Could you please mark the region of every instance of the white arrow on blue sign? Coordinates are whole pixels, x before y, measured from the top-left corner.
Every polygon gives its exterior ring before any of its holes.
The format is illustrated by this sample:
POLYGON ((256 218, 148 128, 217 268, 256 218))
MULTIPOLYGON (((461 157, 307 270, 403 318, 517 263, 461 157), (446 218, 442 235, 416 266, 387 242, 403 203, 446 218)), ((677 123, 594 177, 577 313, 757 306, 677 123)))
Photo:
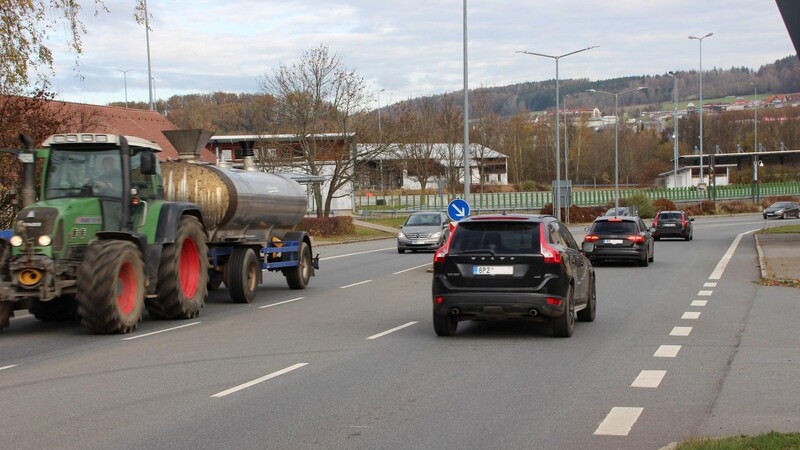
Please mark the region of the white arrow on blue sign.
POLYGON ((462 199, 453 199, 448 205, 447 211, 450 218, 455 221, 459 221, 469 216, 470 212, 470 208, 469 204, 466 200, 462 199))

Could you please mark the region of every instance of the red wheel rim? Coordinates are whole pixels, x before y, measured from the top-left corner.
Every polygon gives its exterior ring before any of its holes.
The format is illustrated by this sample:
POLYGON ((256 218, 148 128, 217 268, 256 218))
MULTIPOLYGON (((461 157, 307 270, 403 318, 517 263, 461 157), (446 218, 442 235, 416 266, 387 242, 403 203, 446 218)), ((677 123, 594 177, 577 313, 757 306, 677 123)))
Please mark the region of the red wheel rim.
POLYGON ((180 279, 182 294, 187 298, 192 298, 196 294, 200 277, 200 268, 199 253, 196 245, 192 238, 188 237, 184 240, 181 250, 179 267, 180 271, 180 279))
POLYGON ((121 286, 117 299, 117 303, 122 313, 126 315, 131 313, 135 308, 138 291, 137 276, 130 262, 126 260, 120 268, 118 275, 118 279, 121 286))

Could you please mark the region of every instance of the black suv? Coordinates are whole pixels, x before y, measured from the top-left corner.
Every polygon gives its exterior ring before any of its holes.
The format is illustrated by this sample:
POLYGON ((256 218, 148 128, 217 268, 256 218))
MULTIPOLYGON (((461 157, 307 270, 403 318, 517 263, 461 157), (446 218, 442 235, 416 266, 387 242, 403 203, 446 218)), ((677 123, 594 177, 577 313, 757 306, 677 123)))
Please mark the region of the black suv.
POLYGON ((688 212, 682 210, 680 211, 659 211, 653 220, 652 227, 655 229, 652 234, 655 240, 659 240, 662 238, 682 238, 688 241, 693 239, 693 228, 692 223, 694 219, 689 217, 688 212))
POLYGON ((587 257, 593 262, 604 261, 634 261, 645 267, 654 260, 654 241, 651 231, 638 216, 619 216, 615 217, 601 216, 594 221, 591 227, 585 229, 588 233, 584 239, 584 243, 594 243, 594 248, 586 253, 587 257))
POLYGON ((434 255, 432 290, 434 331, 441 337, 455 334, 459 321, 493 319, 522 319, 532 321, 550 320, 555 336, 568 337, 572 335, 576 318, 581 321, 594 321, 596 312, 596 301, 594 269, 564 224, 548 215, 474 215, 458 222, 448 241, 434 255))

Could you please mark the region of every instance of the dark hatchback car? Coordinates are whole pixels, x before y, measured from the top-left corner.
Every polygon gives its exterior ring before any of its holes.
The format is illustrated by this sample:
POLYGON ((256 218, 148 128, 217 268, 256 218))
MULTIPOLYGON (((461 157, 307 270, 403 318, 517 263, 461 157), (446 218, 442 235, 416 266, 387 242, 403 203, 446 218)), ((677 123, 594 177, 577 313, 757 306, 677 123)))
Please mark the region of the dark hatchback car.
POLYGON ((587 230, 588 234, 584 237, 584 243, 591 243, 595 245, 592 251, 587 251, 586 255, 593 263, 603 261, 634 261, 645 267, 654 260, 654 240, 650 230, 638 216, 621 216, 613 217, 603 216, 597 218, 587 230))
POLYGON ((693 240, 693 223, 694 219, 689 216, 688 212, 682 210, 678 211, 659 211, 654 218, 652 224, 654 230, 652 234, 655 240, 659 240, 662 238, 682 238, 687 241, 693 240))
POLYGON ((800 205, 798 202, 788 201, 781 201, 773 204, 767 208, 764 209, 762 214, 764 219, 773 218, 778 218, 785 219, 789 217, 800 218, 800 205))
POLYGON ((595 276, 593 267, 564 224, 550 215, 483 215, 469 217, 459 222, 447 243, 434 254, 432 290, 434 331, 441 337, 455 334, 459 321, 472 320, 510 319, 533 321, 551 321, 554 336, 568 337, 573 334, 576 316, 579 321, 594 321, 596 312, 595 276))

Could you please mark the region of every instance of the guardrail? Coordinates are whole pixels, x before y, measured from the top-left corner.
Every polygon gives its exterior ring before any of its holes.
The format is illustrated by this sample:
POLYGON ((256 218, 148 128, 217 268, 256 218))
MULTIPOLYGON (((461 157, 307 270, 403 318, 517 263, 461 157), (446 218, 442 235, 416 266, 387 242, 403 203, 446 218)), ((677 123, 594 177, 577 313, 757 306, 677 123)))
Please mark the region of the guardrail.
MULTIPOLYGON (((706 190, 694 188, 619 189, 620 198, 626 198, 636 194, 645 194, 651 201, 663 198, 677 203, 696 202, 713 199, 720 201, 759 198, 773 196, 800 195, 800 182, 788 182, 784 183, 764 183, 758 186, 754 196, 753 185, 731 185, 711 187, 706 190)), ((429 194, 424 196, 411 194, 385 195, 374 194, 367 196, 355 196, 355 211, 362 215, 381 213, 394 215, 423 210, 432 210, 445 211, 452 197, 443 195, 429 194)), ((473 211, 527 211, 540 210, 546 205, 552 203, 552 192, 546 191, 526 192, 471 193, 468 201, 473 211)), ((602 189, 572 190, 572 206, 602 206, 614 202, 614 189, 602 189)))

